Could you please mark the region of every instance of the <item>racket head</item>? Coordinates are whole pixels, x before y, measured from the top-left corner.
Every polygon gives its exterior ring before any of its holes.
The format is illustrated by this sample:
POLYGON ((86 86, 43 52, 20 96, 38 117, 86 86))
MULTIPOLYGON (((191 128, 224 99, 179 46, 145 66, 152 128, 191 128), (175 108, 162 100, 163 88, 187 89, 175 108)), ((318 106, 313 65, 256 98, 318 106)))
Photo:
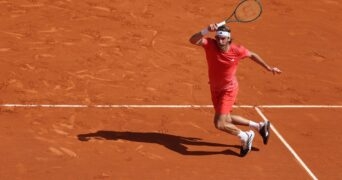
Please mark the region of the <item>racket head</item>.
POLYGON ((237 22, 251 22, 259 18, 262 13, 262 6, 260 1, 258 0, 245 0, 239 3, 234 11, 234 17, 237 22))

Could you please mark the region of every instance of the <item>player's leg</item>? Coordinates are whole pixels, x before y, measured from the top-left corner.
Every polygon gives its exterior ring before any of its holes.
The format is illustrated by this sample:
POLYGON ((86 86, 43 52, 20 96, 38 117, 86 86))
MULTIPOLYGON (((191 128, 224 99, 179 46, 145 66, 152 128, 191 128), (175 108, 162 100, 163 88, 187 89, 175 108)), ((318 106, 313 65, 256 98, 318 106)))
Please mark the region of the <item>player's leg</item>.
POLYGON ((220 130, 236 136, 239 137, 240 140, 242 144, 240 151, 240 156, 245 156, 251 149, 254 136, 254 132, 251 130, 246 132, 242 131, 237 127, 233 124, 232 119, 230 113, 231 111, 237 95, 238 89, 231 91, 222 90, 224 91, 217 91, 219 92, 212 91, 212 99, 215 110, 214 123, 216 128, 220 130))
POLYGON ((236 136, 242 131, 236 126, 232 123, 232 120, 230 114, 215 114, 214 120, 214 124, 216 128, 220 130, 236 136))
POLYGON ((232 122, 233 124, 238 125, 249 126, 249 127, 254 129, 258 131, 260 130, 260 128, 263 124, 263 122, 257 123, 251 120, 245 118, 241 116, 235 115, 231 115, 232 122))
POLYGON ((243 131, 241 130, 236 126, 232 123, 232 119, 230 115, 231 114, 215 114, 214 121, 215 127, 220 130, 236 136, 240 139, 241 143, 240 155, 243 156, 247 155, 251 150, 254 137, 255 133, 251 130, 247 131, 243 131))
POLYGON ((235 115, 231 115, 232 123, 236 125, 238 125, 249 126, 250 122, 250 120, 245 118, 241 116, 235 115))
POLYGON ((270 130, 270 123, 269 121, 261 122, 258 123, 254 121, 247 119, 241 116, 233 115, 231 115, 232 123, 236 125, 241 125, 248 126, 253 129, 259 132, 263 139, 263 143, 266 144, 268 143, 268 141, 270 133, 269 128, 270 130))

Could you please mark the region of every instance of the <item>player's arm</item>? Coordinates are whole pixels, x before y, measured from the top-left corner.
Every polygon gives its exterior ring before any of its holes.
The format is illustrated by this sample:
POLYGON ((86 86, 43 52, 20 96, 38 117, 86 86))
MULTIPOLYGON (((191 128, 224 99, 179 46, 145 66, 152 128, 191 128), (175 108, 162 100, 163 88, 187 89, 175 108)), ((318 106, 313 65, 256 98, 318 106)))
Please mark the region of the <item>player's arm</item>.
POLYGON ((251 59, 255 62, 262 66, 263 67, 267 70, 273 73, 274 74, 280 74, 281 72, 281 70, 276 67, 272 67, 267 64, 259 55, 255 53, 250 51, 250 59, 251 59))
POLYGON ((210 25, 199 32, 196 33, 191 36, 189 40, 190 42, 191 43, 195 45, 202 46, 204 42, 204 36, 208 34, 210 32, 216 31, 218 27, 217 26, 216 24, 210 24, 210 25))
POLYGON ((191 43, 195 45, 201 46, 203 42, 202 43, 203 39, 203 38, 205 34, 202 34, 202 32, 198 32, 191 36, 190 40, 189 38, 190 43, 191 43))

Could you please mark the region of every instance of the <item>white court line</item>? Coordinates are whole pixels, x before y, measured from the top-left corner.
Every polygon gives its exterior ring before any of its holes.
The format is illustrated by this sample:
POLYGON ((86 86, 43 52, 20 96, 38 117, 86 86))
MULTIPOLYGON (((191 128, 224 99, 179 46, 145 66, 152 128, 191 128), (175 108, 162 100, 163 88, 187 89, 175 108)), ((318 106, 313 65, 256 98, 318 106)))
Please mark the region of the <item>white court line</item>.
MULTIPOLYGON (((286 147, 292 154, 301 165, 312 178, 312 179, 316 180, 318 179, 308 167, 298 155, 293 149, 286 141, 273 125, 271 123, 271 128, 272 130, 277 136, 286 147)), ((262 118, 264 121, 268 121, 268 120, 265 115, 261 112, 260 108, 256 107, 255 108, 255 109, 262 118)))
POLYGON ((263 108, 342 108, 342 105, 261 105, 259 106, 256 107, 263 108))
POLYGON ((85 108, 89 106, 87 105, 74 105, 68 104, 70 105, 62 104, 51 105, 45 104, 1 104, 0 107, 10 107, 27 108, 34 108, 38 107, 53 108, 85 108))
MULTIPOLYGON (((51 108, 92 108, 90 107, 97 108, 213 108, 213 106, 211 105, 88 105, 70 104, 0 104, 0 107, 9 107, 28 108, 34 108, 38 107, 51 108)), ((237 105, 239 106, 234 106, 234 108, 252 108, 255 106, 245 105, 237 105)))
MULTIPOLYGON (((135 104, 130 105, 126 104, 127 105, 92 105, 72 104, 0 104, 0 107, 8 107, 29 108, 34 108, 38 107, 49 108, 98 108, 181 108, 213 108, 213 106, 211 105, 133 105, 135 104)), ((335 108, 342 108, 342 105, 235 105, 232 107, 237 108, 254 108, 256 107, 265 109, 268 108, 328 108, 326 109, 335 108)))

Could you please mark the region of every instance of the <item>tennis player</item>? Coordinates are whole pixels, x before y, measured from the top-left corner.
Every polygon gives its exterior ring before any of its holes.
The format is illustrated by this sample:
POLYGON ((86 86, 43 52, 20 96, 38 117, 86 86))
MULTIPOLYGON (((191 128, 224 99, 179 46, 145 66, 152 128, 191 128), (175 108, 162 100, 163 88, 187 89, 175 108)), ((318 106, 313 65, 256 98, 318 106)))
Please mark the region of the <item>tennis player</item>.
POLYGON ((238 84, 236 76, 237 67, 240 61, 245 58, 249 58, 266 69, 268 71, 274 74, 280 74, 281 72, 278 68, 269 66, 260 56, 240 45, 232 43, 231 31, 228 27, 224 26, 219 27, 215 24, 210 24, 208 27, 199 32, 194 34, 189 40, 192 44, 202 46, 205 51, 208 67, 208 71, 212 102, 215 110, 214 123, 216 128, 223 131, 236 136, 241 140, 241 144, 240 154, 242 157, 248 154, 251 150, 253 141, 255 134, 253 130, 245 131, 240 130, 236 125, 248 126, 252 129, 258 131, 263 139, 263 143, 267 145, 270 134, 270 122, 268 121, 258 123, 240 116, 231 115, 233 105, 236 99, 238 92, 238 84), (215 39, 208 37, 204 37, 211 32, 215 32, 215 39))

